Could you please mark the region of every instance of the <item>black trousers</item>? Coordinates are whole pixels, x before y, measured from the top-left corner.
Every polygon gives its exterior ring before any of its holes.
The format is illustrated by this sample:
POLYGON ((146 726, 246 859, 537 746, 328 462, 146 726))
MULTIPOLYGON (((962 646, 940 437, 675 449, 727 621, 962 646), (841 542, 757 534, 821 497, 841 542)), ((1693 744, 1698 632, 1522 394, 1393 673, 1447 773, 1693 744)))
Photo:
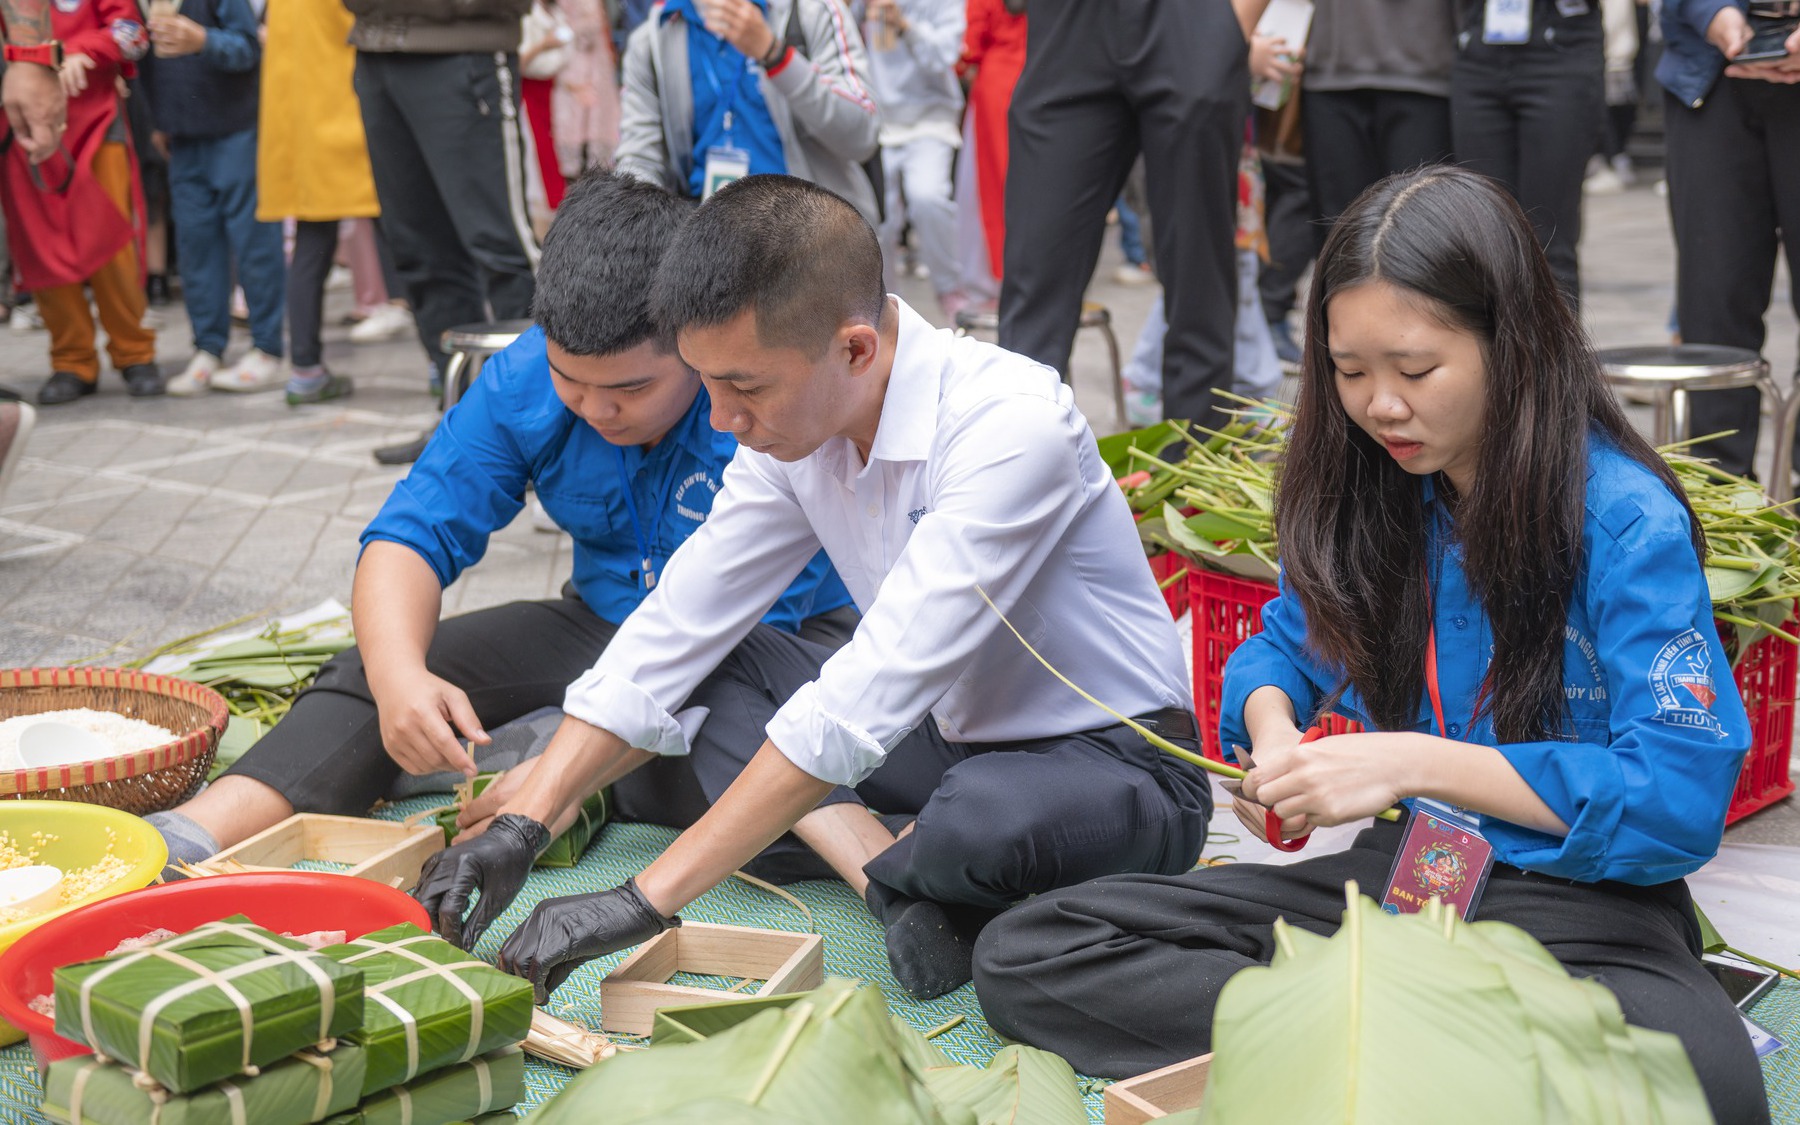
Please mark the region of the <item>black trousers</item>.
POLYGON ((446 358, 439 345, 443 331, 464 323, 529 317, 537 248, 525 207, 525 151, 517 91, 518 64, 514 56, 490 54, 423 55, 358 52, 355 79, 385 234, 427 355, 441 370, 446 358))
MULTIPOLYGON (((1682 338, 1687 342, 1726 345, 1761 351, 1766 337, 1765 313, 1770 302, 1777 255, 1784 247, 1790 272, 1800 276, 1800 88, 1722 77, 1699 107, 1691 109, 1670 96, 1665 97, 1669 200, 1678 254, 1677 305, 1682 338)), ((1736 429, 1735 435, 1700 447, 1697 455, 1717 458, 1723 470, 1742 475, 1751 471, 1760 421, 1760 394, 1754 389, 1697 393, 1691 396, 1691 433, 1698 435, 1736 429)), ((1790 293, 1796 312, 1800 314, 1800 284, 1790 293)))
POLYGON ((1225 0, 1032 0, 1027 60, 1010 105, 1004 275, 1000 300, 999 344, 1061 371, 1065 379, 1083 297, 1101 249, 1105 218, 1140 151, 1144 158, 1157 271, 1162 282, 1169 325, 1163 364, 1164 409, 1168 418, 1201 419, 1217 405, 1212 389, 1229 389, 1232 380, 1237 287, 1235 248, 1237 163, 1249 107, 1247 50, 1233 11, 1225 0))
MULTIPOLYGON (((1045 895, 1000 916, 984 930, 975 948, 974 979, 982 1006, 996 1032, 1059 1053, 1082 1073, 1123 1078, 1210 1051, 1214 1005, 1225 982, 1241 968, 1268 964, 1274 955, 1273 922, 1279 917, 1304 930, 1330 936, 1341 924, 1345 882, 1356 879, 1365 895, 1378 897, 1385 888, 1405 825, 1379 823, 1357 835, 1351 849, 1290 865, 1230 864, 1175 876, 1125 875, 1045 895)), ((1496 866, 1478 906, 1476 919, 1506 921, 1529 932, 1574 975, 1596 979, 1616 994, 1628 1023, 1675 1034, 1682 1040, 1720 1125, 1769 1120, 1760 1069, 1735 1008, 1698 960, 1700 941, 1689 892, 1682 880, 1644 888, 1612 883, 1581 885, 1496 866)))
MULTIPOLYGON (((485 728, 492 729, 544 707, 560 707, 569 684, 588 671, 617 631, 617 625, 594 614, 581 599, 568 590, 561 599, 509 603, 442 620, 426 656, 429 671, 464 690, 485 728)), ((359 649, 353 647, 329 661, 286 717, 226 772, 263 782, 283 794, 298 811, 360 816, 390 791, 401 770, 383 748, 378 714, 359 649)), ((615 807, 621 817, 687 827, 709 807, 686 758, 663 758, 630 774, 614 786, 615 807)), ((855 624, 854 612, 838 611, 811 619, 802 626, 827 654, 846 641, 855 624)), ((783 633, 760 624, 751 636, 783 633)), ((706 723, 696 741, 705 744, 711 725, 706 723)), ((770 705, 762 721, 774 716, 770 705)))
POLYGON ((1358 196, 1386 176, 1450 159, 1452 140, 1450 102, 1445 98, 1421 93, 1373 89, 1337 91, 1305 90, 1302 115, 1307 172, 1318 222, 1314 252, 1321 247, 1332 223, 1358 196))
POLYGON ((290 355, 293 368, 306 368, 319 366, 322 354, 322 321, 325 282, 331 266, 338 240, 339 222, 334 220, 322 222, 302 221, 297 223, 294 245, 288 271, 287 304, 290 355))
POLYGON ((1482 44, 1479 25, 1466 35, 1452 68, 1451 112, 1455 153, 1460 162, 1503 183, 1530 217, 1558 283, 1572 301, 1579 300, 1578 246, 1581 229, 1582 184, 1588 160, 1597 149, 1604 108, 1604 67, 1601 19, 1597 3, 1585 16, 1555 16, 1552 4, 1536 4, 1531 42, 1517 45, 1482 44))
POLYGON ((1265 317, 1271 324, 1286 320, 1296 304, 1298 283, 1307 265, 1315 255, 1314 211, 1305 162, 1274 161, 1265 155, 1262 161, 1265 183, 1265 223, 1269 244, 1269 259, 1260 269, 1258 286, 1265 317))
MULTIPOLYGON (((1034 741, 978 744, 948 742, 928 715, 855 789, 838 787, 821 803, 859 802, 885 813, 917 814, 914 830, 864 867, 873 882, 909 898, 1000 910, 1028 895, 1126 871, 1174 873, 1190 868, 1200 854, 1213 801, 1205 773, 1151 746, 1123 724, 1034 741)), ((709 801, 716 801, 764 743, 768 717, 800 687, 816 678, 831 648, 765 629, 746 639, 688 702, 712 709, 692 754, 695 773, 709 801)), ((1191 714, 1160 717, 1165 737, 1191 748, 1197 746, 1191 714)))

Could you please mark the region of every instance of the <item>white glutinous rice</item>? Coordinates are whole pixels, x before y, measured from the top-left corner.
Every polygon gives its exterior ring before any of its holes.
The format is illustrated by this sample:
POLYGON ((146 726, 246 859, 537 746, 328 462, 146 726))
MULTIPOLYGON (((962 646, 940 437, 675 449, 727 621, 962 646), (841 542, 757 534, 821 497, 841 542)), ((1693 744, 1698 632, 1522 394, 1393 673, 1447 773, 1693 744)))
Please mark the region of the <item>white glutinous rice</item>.
POLYGON ((16 761, 18 741, 25 729, 40 721, 52 720, 92 732, 112 747, 115 754, 126 754, 149 749, 172 741, 178 737, 177 733, 154 724, 108 711, 80 708, 17 716, 0 721, 0 761, 16 761))

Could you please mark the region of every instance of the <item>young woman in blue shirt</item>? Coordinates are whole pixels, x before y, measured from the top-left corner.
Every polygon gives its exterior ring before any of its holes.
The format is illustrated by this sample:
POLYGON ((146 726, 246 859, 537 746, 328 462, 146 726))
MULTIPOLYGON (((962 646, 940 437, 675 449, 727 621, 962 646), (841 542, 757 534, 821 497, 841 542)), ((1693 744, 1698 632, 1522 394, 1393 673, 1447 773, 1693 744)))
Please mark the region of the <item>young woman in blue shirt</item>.
MULTIPOLYGON (((1464 170, 1435 168, 1393 177, 1372 188, 1339 219, 1320 257, 1310 304, 1302 390, 1275 508, 1284 571, 1279 596, 1263 609, 1264 630, 1236 650, 1225 671, 1221 742, 1250 748, 1254 764, 1234 808, 1259 838, 1272 808, 1287 840, 1424 798, 1467 809, 1492 847, 1494 866, 1472 917, 1522 926, 1575 974, 1595 978, 1615 992, 1629 1022, 1680 1036, 1719 1122, 1768 1120, 1760 1072, 1734 1007, 1701 966, 1699 933, 1684 878, 1714 855, 1750 730, 1713 622, 1702 566, 1705 539, 1669 469, 1623 417, 1520 209, 1496 183, 1464 170), (1362 721, 1369 732, 1301 741, 1318 716, 1336 711, 1362 721)), ((1174 876, 1122 875, 1041 896, 990 924, 976 947, 975 983, 995 1029, 1062 1054, 1086 1074, 1129 1076, 1208 1051, 1217 992, 1237 969, 1271 961, 1275 918, 1323 935, 1337 930, 1347 880, 1380 901, 1407 823, 1365 829, 1347 850, 1286 865, 1232 864, 1174 876)))

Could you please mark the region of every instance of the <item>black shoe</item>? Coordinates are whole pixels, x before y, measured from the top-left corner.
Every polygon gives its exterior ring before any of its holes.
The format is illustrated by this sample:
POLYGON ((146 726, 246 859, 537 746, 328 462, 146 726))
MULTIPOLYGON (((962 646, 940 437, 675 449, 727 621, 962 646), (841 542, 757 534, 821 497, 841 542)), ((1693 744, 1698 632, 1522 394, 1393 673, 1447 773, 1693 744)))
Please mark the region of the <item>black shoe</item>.
POLYGON ((161 396, 166 392, 166 378, 158 367, 151 363, 128 365, 121 373, 127 385, 129 395, 134 398, 161 396))
POLYGON ((385 465, 404 465, 414 463, 422 454, 430 438, 430 432, 410 441, 377 448, 373 454, 378 463, 385 465))
POLYGON ((167 276, 160 274, 151 274, 147 279, 145 287, 147 302, 151 307, 163 307, 170 303, 171 295, 167 276))
POLYGON ((67 371, 55 371, 38 391, 36 400, 39 405, 58 405, 74 401, 79 398, 97 393, 97 384, 85 381, 75 374, 67 371))

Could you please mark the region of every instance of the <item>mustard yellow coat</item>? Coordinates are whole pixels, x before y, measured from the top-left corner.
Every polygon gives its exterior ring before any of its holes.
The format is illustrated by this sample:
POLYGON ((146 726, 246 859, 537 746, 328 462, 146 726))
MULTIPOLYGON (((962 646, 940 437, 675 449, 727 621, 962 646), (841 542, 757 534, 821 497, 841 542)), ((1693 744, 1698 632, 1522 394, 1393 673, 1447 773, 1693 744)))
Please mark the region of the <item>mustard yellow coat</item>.
POLYGON ((268 0, 262 65, 258 149, 258 220, 276 221, 290 217, 307 222, 378 216, 379 212, 358 100, 353 88, 354 50, 347 41, 354 19, 340 0, 268 0))

